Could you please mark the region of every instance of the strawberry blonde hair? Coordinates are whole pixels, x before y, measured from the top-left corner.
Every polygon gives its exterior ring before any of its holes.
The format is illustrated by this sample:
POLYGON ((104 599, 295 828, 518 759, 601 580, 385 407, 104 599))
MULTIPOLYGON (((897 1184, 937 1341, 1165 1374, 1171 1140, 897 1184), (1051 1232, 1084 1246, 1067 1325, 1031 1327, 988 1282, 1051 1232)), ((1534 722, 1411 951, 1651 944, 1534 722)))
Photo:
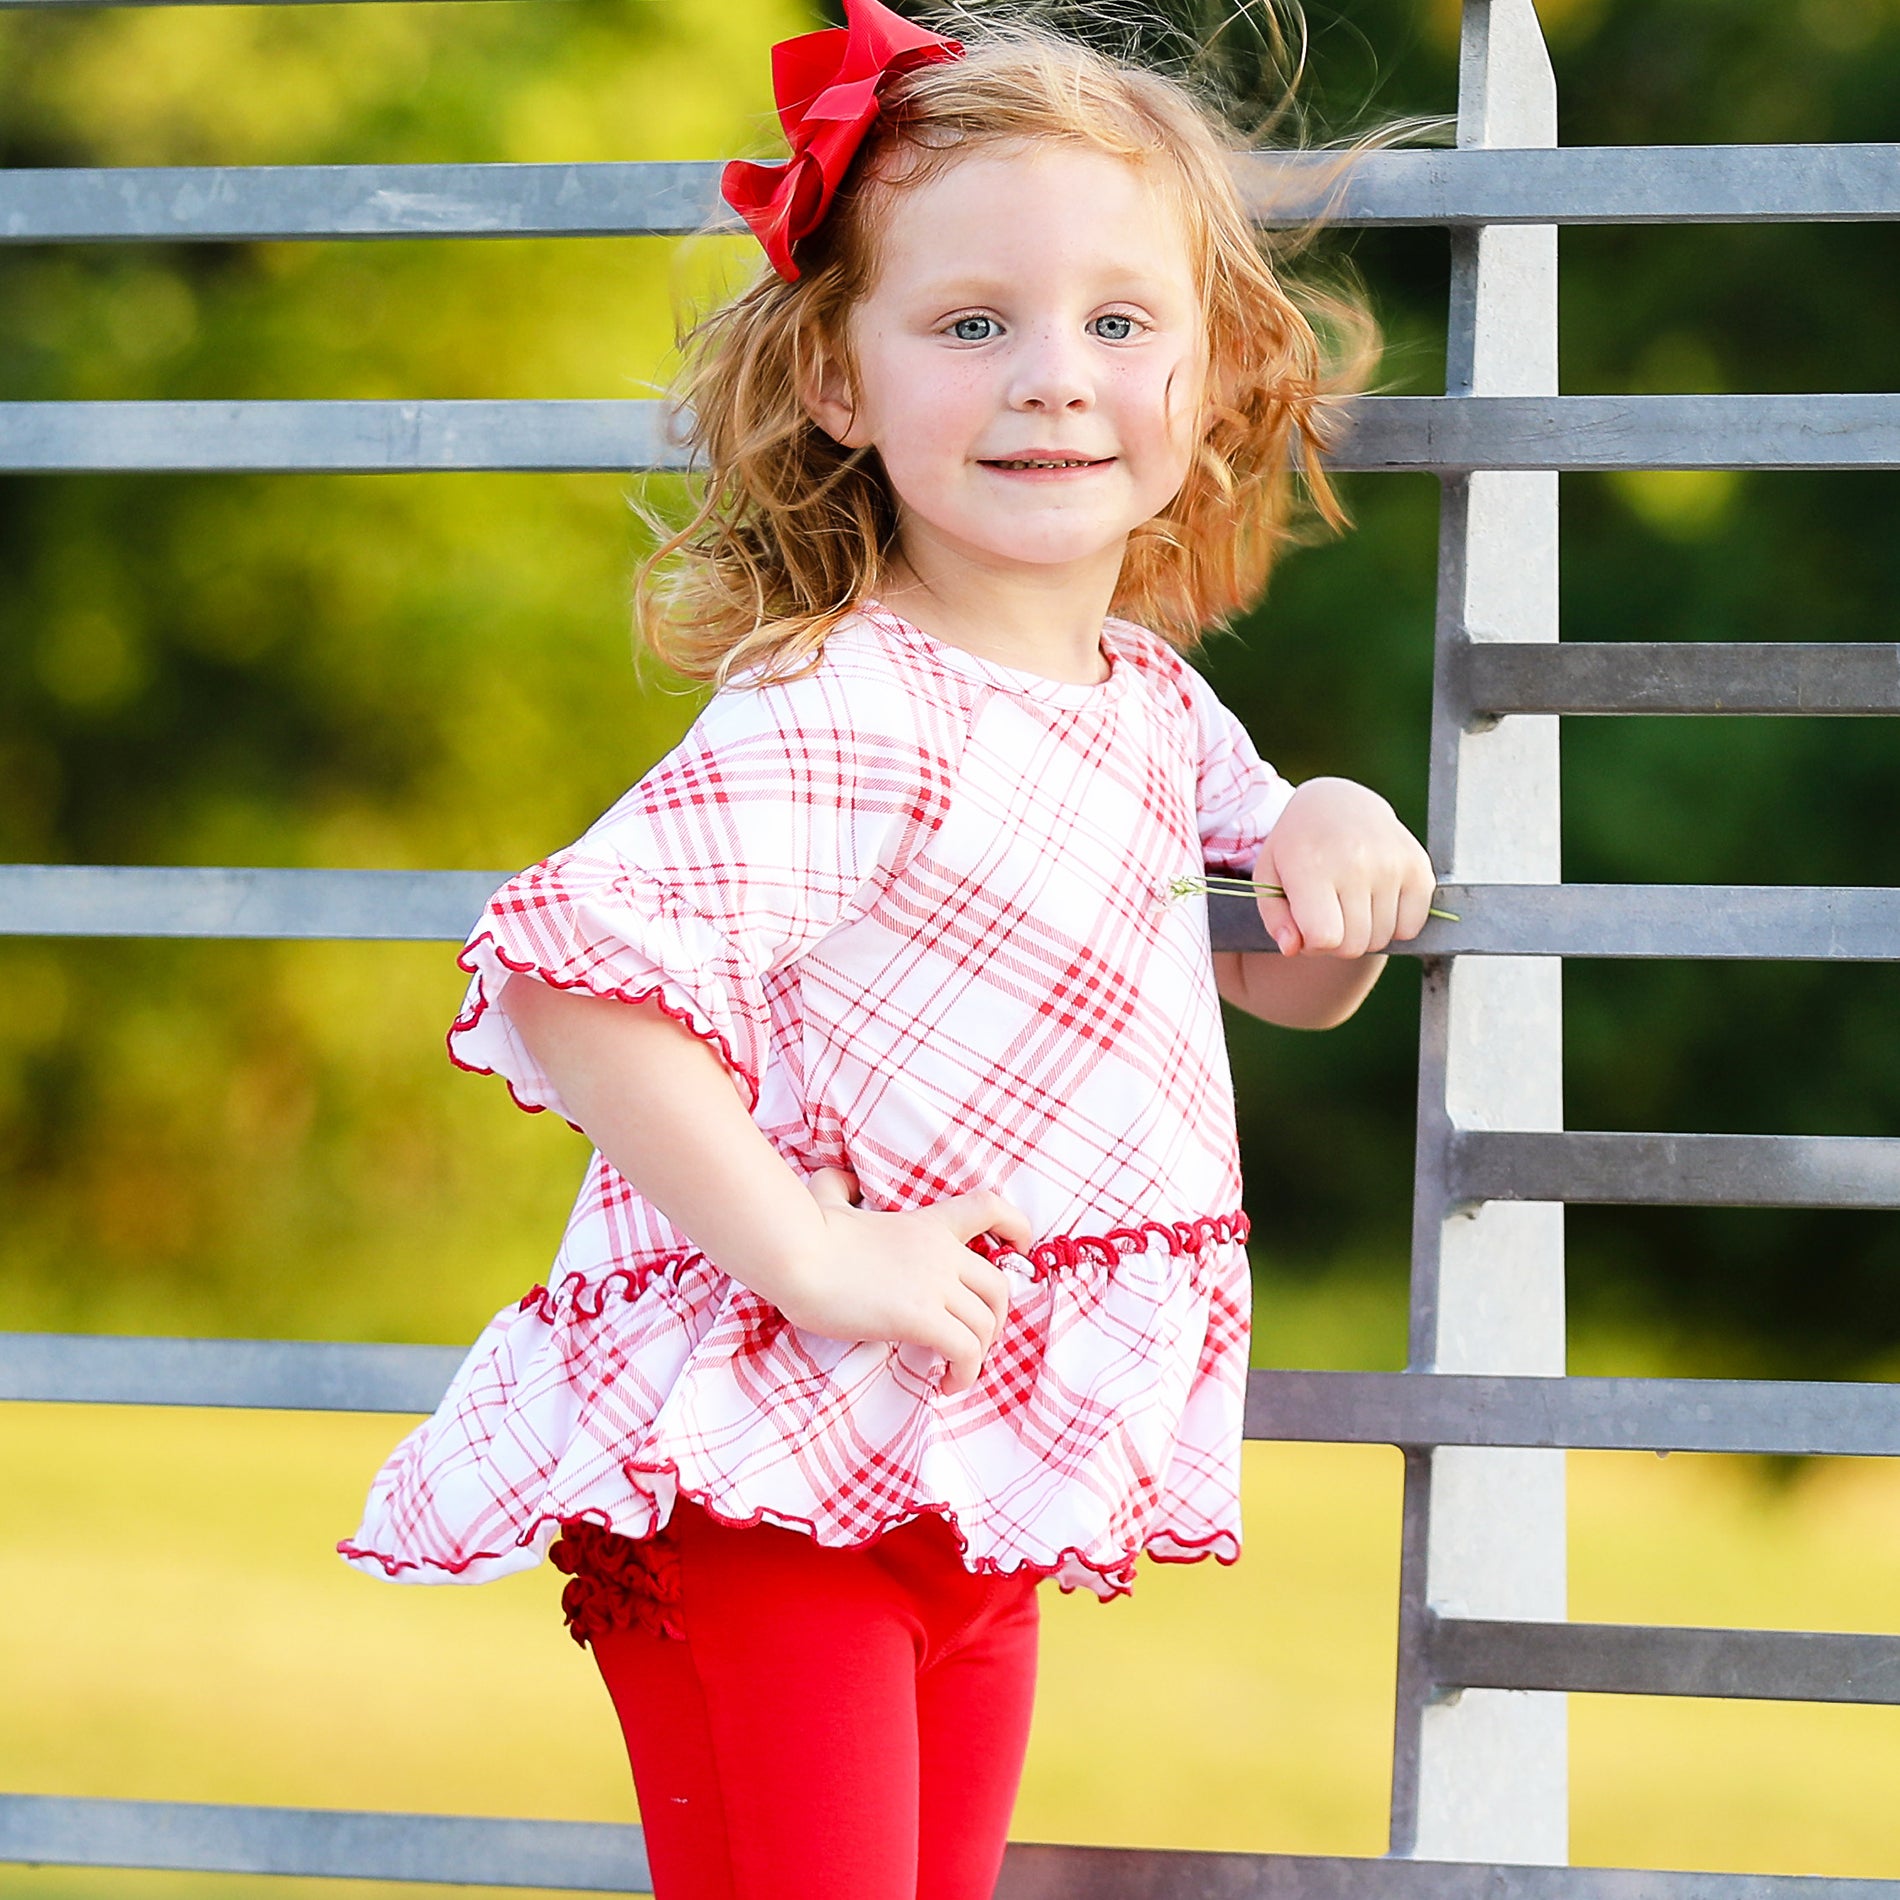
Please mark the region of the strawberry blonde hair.
POLYGON ((1051 139, 1109 154, 1142 169, 1181 215, 1207 327, 1209 362, 1203 436, 1184 486, 1164 510, 1132 532, 1112 609, 1187 650, 1209 626, 1251 605, 1295 531, 1296 481, 1320 520, 1338 528, 1346 516, 1320 459, 1335 443, 1339 397, 1363 387, 1377 352, 1377 330, 1361 298, 1288 286, 1250 220, 1229 164, 1240 144, 1182 84, 1029 24, 987 30, 958 60, 919 68, 889 81, 881 114, 821 227, 800 243, 796 282, 766 267, 742 293, 704 317, 682 339, 684 362, 672 392, 692 416, 686 435, 702 471, 695 511, 640 568, 636 624, 648 648, 681 675, 723 685, 731 672, 760 665, 768 678, 795 677, 816 665, 830 629, 878 586, 895 539, 897 511, 875 451, 843 449, 810 420, 801 396, 827 362, 851 376, 848 317, 875 280, 878 232, 912 189, 974 152, 1051 139))

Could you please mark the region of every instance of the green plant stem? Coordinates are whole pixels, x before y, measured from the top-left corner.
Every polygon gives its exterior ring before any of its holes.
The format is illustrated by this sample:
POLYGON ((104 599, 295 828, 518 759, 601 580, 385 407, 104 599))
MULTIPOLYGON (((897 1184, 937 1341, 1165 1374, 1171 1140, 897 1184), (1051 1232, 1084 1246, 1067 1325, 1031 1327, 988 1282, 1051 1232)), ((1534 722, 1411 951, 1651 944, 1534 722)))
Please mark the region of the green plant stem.
MULTIPOLYGON (((1183 877, 1171 881, 1169 887, 1171 897, 1217 892, 1255 896, 1263 894, 1285 898, 1286 893, 1281 886, 1240 878, 1216 876, 1183 877)), ((1450 922, 1463 921, 1458 914, 1434 907, 1429 910, 1428 916, 1450 922)))

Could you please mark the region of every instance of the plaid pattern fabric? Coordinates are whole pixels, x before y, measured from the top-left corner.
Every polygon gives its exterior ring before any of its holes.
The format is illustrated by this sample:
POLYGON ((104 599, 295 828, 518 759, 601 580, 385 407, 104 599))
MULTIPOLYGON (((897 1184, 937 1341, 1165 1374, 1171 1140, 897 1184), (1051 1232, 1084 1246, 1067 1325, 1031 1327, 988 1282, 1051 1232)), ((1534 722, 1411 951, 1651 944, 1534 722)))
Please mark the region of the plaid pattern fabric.
POLYGON ((1112 620, 1103 633, 1111 675, 1094 687, 1044 680, 944 645, 874 604, 839 625, 807 676, 763 686, 747 675, 714 696, 685 740, 578 840, 498 890, 462 954, 472 984, 448 1041, 458 1064, 502 1076, 525 1108, 566 1111, 495 1000, 512 973, 628 1002, 650 998, 718 1050, 754 1119, 793 1169, 850 1166, 868 1207, 903 1209, 989 1186, 1021 1206, 1038 1238, 1026 1255, 987 1235, 975 1243, 1011 1277, 1012 1308, 975 1388, 946 1398, 927 1352, 809 1335, 727 1276, 595 1154, 548 1281, 485 1330, 436 1414, 402 1442, 375 1481, 361 1530, 339 1548, 358 1568, 411 1581, 481 1580, 535 1564, 565 1520, 649 1536, 683 1492, 720 1520, 800 1527, 827 1544, 856 1545, 923 1511, 946 1516, 973 1571, 1033 1570, 1110 1597, 1131 1587, 1136 1558, 1238 1557, 1237 1485, 1250 1292, 1231 1084, 1201 898, 1169 899, 1166 883, 1210 863, 1245 874, 1290 794, 1196 671, 1153 633, 1112 620))

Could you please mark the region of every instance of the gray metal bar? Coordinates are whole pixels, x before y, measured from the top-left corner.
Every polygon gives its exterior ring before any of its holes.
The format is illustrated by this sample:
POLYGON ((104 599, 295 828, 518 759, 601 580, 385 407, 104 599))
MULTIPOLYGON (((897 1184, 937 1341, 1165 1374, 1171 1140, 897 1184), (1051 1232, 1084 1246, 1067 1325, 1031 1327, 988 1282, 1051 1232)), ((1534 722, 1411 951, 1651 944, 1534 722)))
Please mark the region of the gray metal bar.
POLYGON ((1886 644, 1571 643, 1549 644, 1467 642, 1454 650, 1448 681, 1466 721, 1517 713, 1775 715, 1892 714, 1900 711, 1900 646, 1886 644))
MULTIPOLYGON (((718 196, 718 161, 536 165, 496 164, 357 166, 48 168, 0 171, 0 242, 233 241, 400 237, 538 237, 680 235, 736 226, 718 196)), ((1883 220, 1900 217, 1900 144, 1389 151, 1366 155, 1341 176, 1331 154, 1255 154, 1236 163, 1243 192, 1262 223, 1285 225, 1322 215, 1348 226, 1446 226, 1524 223, 1617 224, 1883 220)))
POLYGON ((650 1882, 642 1831, 638 1826, 75 1798, 0 1794, 0 1862, 388 1880, 626 1893, 648 1891, 650 1882))
POLYGON ((1467 1206, 1489 1201, 1756 1207, 1900 1208, 1900 1138, 1822 1137, 1654 1133, 1530 1132, 1460 1129, 1452 1140, 1449 1172, 1453 1195, 1467 1206))
POLYGON ((669 440, 667 406, 655 401, 495 401, 44 402, 0 404, 0 472, 218 471, 368 473, 423 471, 620 472, 685 468, 685 452, 669 440))
MULTIPOLYGON (((657 401, 0 402, 0 472, 220 471, 370 473, 413 471, 617 472, 681 470, 689 465, 657 401)), ((1375 472, 1576 471, 1640 468, 1870 469, 1900 466, 1900 393, 1875 395, 1374 397, 1357 404, 1353 429, 1332 461, 1341 469, 1375 472)))
POLYGON ((0 865, 0 936, 115 937, 462 941, 508 872, 341 870, 248 868, 0 865))
MULTIPOLYGON (((1447 884, 1441 886, 1435 903, 1459 921, 1433 920, 1412 943, 1394 946, 1396 953, 1426 956, 1553 956, 1611 959, 1680 958, 1882 962, 1900 960, 1900 890, 1883 887, 1793 887, 1447 884)), ((1219 893, 1209 898, 1211 939, 1216 949, 1271 951, 1273 947, 1251 897, 1219 893)))
POLYGON ((0 1333, 0 1401, 190 1406, 425 1415, 433 1411, 466 1355, 466 1348, 308 1341, 212 1340, 130 1336, 0 1333))
MULTIPOLYGON (((134 1866, 189 1871, 320 1875, 622 1893, 647 1892, 650 1878, 639 1828, 604 1824, 343 1813, 0 1794, 0 1861, 89 1866, 134 1866)), ((1900 1882, 1788 1876, 1643 1872, 1612 1869, 1097 1848, 1012 1843, 996 1891, 997 1900, 1202 1900, 1897 1900, 1900 1882)))
POLYGON ((322 238, 535 237, 689 235, 718 223, 738 229, 718 197, 718 162, 580 163, 42 169, 0 171, 0 243, 179 240, 246 241, 322 238))
POLYGON ((1370 399, 1359 405, 1353 434, 1333 460, 1338 467, 1370 471, 1586 471, 1622 468, 1850 469, 1900 466, 1900 394, 1859 395, 1451 396, 1370 399))
POLYGON ((1549 1689, 1573 1692, 1779 1700, 1870 1705, 1900 1705, 1900 1636, 1435 1618, 1427 1646, 1431 1669, 1443 1688, 1549 1689))
MULTIPOLYGON (((506 872, 316 870, 255 868, 0 865, 0 936, 462 941, 506 872)), ((1900 890, 1878 887, 1449 885, 1442 887, 1437 901, 1459 921, 1436 920, 1399 955, 1531 956, 1866 961, 1900 961, 1900 890)), ((1274 952, 1256 906, 1248 896, 1218 893, 1207 899, 1214 949, 1274 952)))
POLYGON ((1386 1444, 1404 1447, 1468 1446, 1772 1455, 1900 1457, 1900 1385, 1885 1383, 1820 1383, 1257 1370, 1249 1375, 1245 1435, 1261 1441, 1386 1444))
MULTIPOLYGON (((1368 155, 1345 177, 1331 216, 1343 223, 1369 225, 1590 225, 1873 220, 1900 217, 1900 144, 1662 147, 1482 148, 1394 151, 1368 155)), ((1294 169, 1271 157, 1240 160, 1241 186, 1252 208, 1276 223, 1291 213, 1310 216, 1318 191, 1290 200, 1288 190, 1337 162, 1320 153, 1294 169)))
MULTIPOLYGON (((1670 1451, 1789 1455, 1900 1456, 1900 1385, 1529 1377, 1420 1373, 1346 1373, 1263 1370, 1250 1374, 1245 1435, 1263 1441, 1670 1451)), ((0 1335, 0 1401, 192 1406, 408 1414, 433 1411, 466 1354, 463 1347, 14 1333, 0 1335)))
POLYGON ((995 1900, 1236 1900, 1897 1900, 1900 1882, 1791 1876, 1639 1871, 1554 1865, 1496 1864, 1397 1858, 1359 1859, 1011 1845, 995 1900))

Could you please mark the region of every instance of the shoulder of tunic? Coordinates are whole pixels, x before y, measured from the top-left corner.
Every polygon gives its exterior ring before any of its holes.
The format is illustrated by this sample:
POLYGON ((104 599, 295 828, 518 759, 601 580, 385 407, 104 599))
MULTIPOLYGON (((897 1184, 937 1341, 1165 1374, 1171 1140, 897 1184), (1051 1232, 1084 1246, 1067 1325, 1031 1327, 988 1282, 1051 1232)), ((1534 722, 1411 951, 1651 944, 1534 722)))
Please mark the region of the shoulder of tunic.
POLYGON ((714 692, 680 742, 594 823, 591 834, 610 832, 629 819, 677 810, 683 799, 703 807, 762 803, 816 817, 823 811, 854 811, 862 818, 895 811, 938 814, 956 780, 969 727, 969 695, 855 613, 832 630, 818 659, 800 675, 773 679, 751 668, 714 692))
POLYGON ((1132 665, 1148 690, 1150 698, 1170 714, 1182 717, 1192 726, 1199 723, 1199 699, 1213 690, 1186 657, 1159 634, 1135 622, 1110 618, 1104 632, 1121 657, 1132 665))
POLYGON ((763 678, 758 668, 738 675, 708 701, 688 738, 709 751, 775 734, 817 765, 848 748, 897 758, 910 749, 929 777, 955 772, 971 722, 974 696, 968 683, 944 672, 886 633, 868 616, 854 612, 829 633, 816 663, 795 678, 763 678))

